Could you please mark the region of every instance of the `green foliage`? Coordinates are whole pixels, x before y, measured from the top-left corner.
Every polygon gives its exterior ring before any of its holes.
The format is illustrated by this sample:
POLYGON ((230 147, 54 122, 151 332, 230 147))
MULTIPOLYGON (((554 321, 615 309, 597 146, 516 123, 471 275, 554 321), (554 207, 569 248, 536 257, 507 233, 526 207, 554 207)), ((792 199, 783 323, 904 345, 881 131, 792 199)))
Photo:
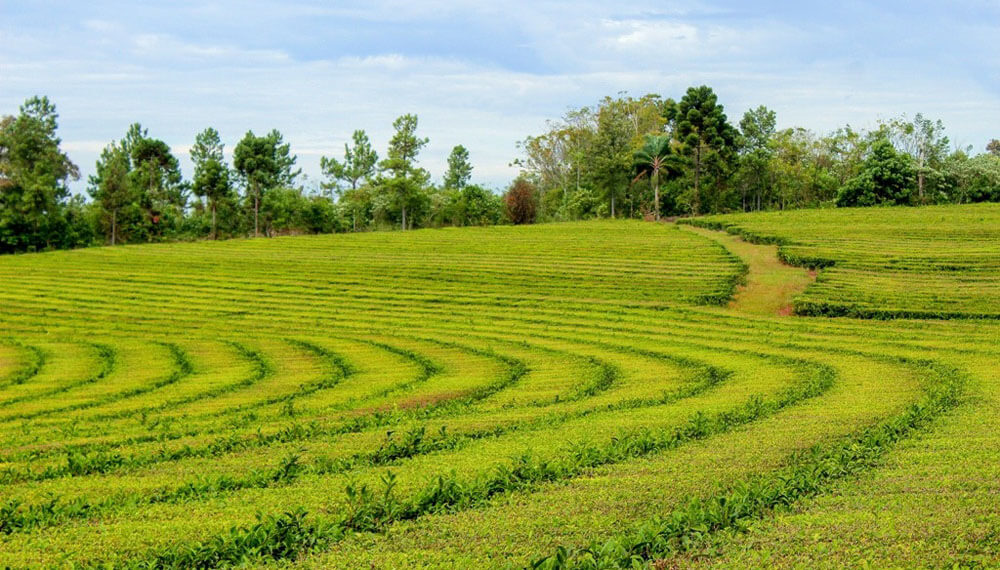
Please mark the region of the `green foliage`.
POLYGON ((629 185, 632 155, 632 142, 637 133, 630 115, 630 101, 605 98, 598 110, 596 119, 597 129, 592 142, 593 161, 591 165, 593 181, 608 207, 610 217, 616 217, 616 203, 621 201, 629 185))
MULTIPOLYGON (((182 180, 178 162, 165 142, 154 138, 138 123, 131 124, 123 138, 106 146, 87 188, 92 201, 69 193, 66 182, 78 176, 76 168, 59 149, 55 108, 44 96, 27 100, 17 117, 4 117, 0 126, 0 253, 80 247, 102 241, 112 244, 241 236, 266 234, 318 233, 380 229, 497 224, 505 221, 504 206, 485 191, 465 192, 473 168, 464 145, 453 147, 441 189, 430 185, 431 174, 416 164, 427 139, 416 136, 417 116, 404 115, 396 119, 387 155, 381 162, 365 130, 355 130, 341 158, 320 157, 324 180, 312 188, 296 186, 296 158, 278 130, 261 137, 248 132, 234 150, 233 170, 226 166, 220 134, 210 127, 198 135, 190 153, 196 166, 191 181, 182 180), (280 193, 268 200, 263 226, 260 215, 266 193, 280 193), (233 194, 236 187, 243 188, 242 201, 233 194), (189 203, 188 192, 201 199, 189 203)), ((1000 200, 995 140, 987 144, 985 154, 973 156, 970 147, 949 153, 944 124, 921 115, 883 120, 875 131, 859 131, 847 126, 823 136, 797 126, 776 132, 776 113, 762 105, 743 114, 739 131, 730 124, 714 91, 705 85, 688 89, 679 101, 657 95, 604 97, 596 105, 570 110, 543 133, 517 143, 522 155, 513 162, 536 188, 535 219, 542 221, 714 213, 847 205, 961 203, 1000 200), (675 163, 664 180, 636 167, 634 157, 648 155, 647 139, 665 139, 675 163), (914 195, 898 185, 909 176, 901 162, 875 167, 872 161, 888 152, 881 139, 887 139, 897 154, 910 159, 914 195)))
POLYGON ((100 222, 112 246, 120 242, 157 241, 176 237, 182 232, 187 203, 187 186, 182 180, 178 162, 165 142, 149 137, 147 132, 139 123, 131 125, 121 141, 110 143, 102 152, 96 166, 96 173, 89 180, 89 191, 100 211, 100 222))
MULTIPOLYGON (((703 178, 708 174, 714 178, 713 184, 720 185, 736 149, 736 138, 738 133, 730 123, 712 88, 703 86, 689 88, 684 96, 668 114, 668 119, 676 125, 676 136, 682 144, 681 149, 689 161, 689 175, 692 181, 690 200, 691 212, 697 216, 701 212, 703 178)), ((717 205, 711 210, 718 211, 717 205)))
POLYGON ((579 568, 584 569, 607 568, 624 568, 702 547, 716 533, 722 530, 746 531, 751 520, 762 518, 774 509, 785 508, 797 501, 826 491, 833 481, 854 475, 875 466, 882 455, 912 432, 923 428, 959 404, 966 378, 957 372, 937 370, 943 381, 930 390, 924 401, 911 405, 902 413, 877 426, 863 430, 860 434, 828 446, 817 445, 795 456, 790 465, 769 476, 757 477, 704 499, 692 498, 688 503, 664 518, 657 517, 618 537, 580 549, 568 549, 561 547, 554 555, 534 561, 530 567, 545 569, 579 568))
POLYGON ((487 189, 475 184, 467 184, 461 190, 442 188, 431 195, 432 209, 437 214, 436 225, 449 224, 455 226, 474 226, 497 225, 503 218, 503 206, 502 197, 487 189))
POLYGON ((1000 277, 996 268, 997 236, 994 227, 1000 227, 1000 209, 990 203, 966 206, 931 206, 916 208, 805 210, 749 215, 732 215, 695 219, 685 222, 717 229, 724 229, 754 243, 779 244, 778 256, 787 263, 821 270, 815 283, 795 299, 795 311, 800 315, 872 318, 1000 318, 994 298, 1000 293, 1000 277))
POLYGON ((965 152, 947 153, 949 142, 942 123, 917 115, 911 120, 904 116, 886 121, 868 133, 847 126, 822 136, 799 126, 776 131, 777 116, 764 105, 745 112, 738 131, 730 124, 711 87, 691 87, 679 102, 650 94, 638 100, 628 96, 606 97, 597 106, 568 111, 562 120, 551 122, 546 133, 528 137, 518 145, 523 156, 514 162, 539 189, 539 218, 543 220, 585 219, 623 213, 627 202, 629 217, 657 216, 653 201, 663 213, 671 215, 822 207, 834 205, 839 191, 849 185, 849 196, 863 200, 873 197, 875 184, 861 175, 875 142, 888 138, 897 153, 911 159, 916 203, 958 203, 993 199, 991 190, 983 192, 982 163, 964 164, 965 152), (620 178, 626 155, 640 152, 646 136, 667 136, 672 149, 687 162, 680 175, 657 184, 637 179, 622 193, 620 178))
POLYGON ((80 236, 69 211, 67 181, 79 178, 78 169, 59 148, 61 142, 56 133, 58 116, 54 105, 45 97, 36 96, 25 101, 16 117, 0 117, 0 253, 72 247, 87 243, 86 236, 80 236))
MULTIPOLYGON (((785 551, 779 564, 813 559, 854 567, 877 555, 880 566, 946 565, 956 558, 994 563, 996 428, 996 321, 869 321, 748 314, 726 304, 749 265, 731 252, 775 253, 769 248, 732 249, 675 225, 616 220, 588 222, 135 246, 1 258, 0 448, 0 566, 161 567, 285 566, 326 567, 517 567, 553 554, 556 565, 601 564, 755 566, 739 556, 785 551), (836 551, 811 531, 818 526, 838 541, 836 551), (871 512, 886 521, 872 541, 871 512), (907 507, 927 503, 919 518, 906 515, 907 507), (950 537, 941 548, 928 538, 950 537)), ((809 210, 695 219, 778 247, 784 260, 826 266, 804 298, 856 302, 900 311, 952 302, 972 315, 989 312, 995 298, 996 208, 990 204, 943 207, 809 210)), ((313 196, 276 185, 271 233, 293 232, 274 220, 295 219, 313 196)), ((428 224, 436 207, 452 208, 472 185, 460 192, 428 191, 431 208, 413 223, 428 224)), ((596 213, 605 201, 582 175, 580 192, 568 187, 566 205, 592 197, 596 213)), ((635 186, 643 201, 653 190, 635 186)))
POLYGON ((260 236, 260 210, 265 193, 276 188, 291 186, 301 170, 292 170, 297 159, 290 151, 290 145, 283 142, 283 137, 279 131, 273 130, 264 136, 256 136, 249 130, 234 149, 234 168, 245 188, 245 196, 250 202, 252 208, 254 221, 254 236, 260 236))
POLYGON ((678 177, 682 171, 682 160, 674 151, 670 137, 663 135, 647 135, 643 146, 632 154, 632 169, 635 176, 634 181, 644 177, 649 178, 654 191, 654 205, 655 219, 658 220, 660 216, 660 196, 659 189, 662 175, 667 180, 678 177))
POLYGON ((390 142, 387 157, 378 165, 389 175, 377 181, 376 185, 387 200, 387 206, 399 212, 400 229, 405 230, 412 226, 414 210, 421 208, 426 197, 423 191, 431 176, 425 170, 416 166, 417 157, 420 151, 428 142, 428 138, 419 138, 416 134, 418 119, 416 115, 409 114, 398 117, 393 124, 395 132, 390 142), (411 212, 411 220, 407 220, 407 210, 411 212))
POLYGON ((902 118, 889 122, 884 129, 894 139, 895 147, 912 158, 913 169, 916 177, 917 203, 927 203, 929 194, 937 194, 942 182, 942 165, 948 153, 949 139, 943 134, 945 127, 940 120, 934 122, 918 113, 911 122, 902 118))
POLYGON ((128 177, 130 166, 129 156, 119 144, 113 143, 104 149, 96 167, 96 175, 91 178, 91 194, 100 206, 106 218, 110 234, 110 244, 115 245, 119 240, 123 226, 128 227, 134 224, 138 215, 128 177))
POLYGON ((378 156, 364 130, 355 130, 352 136, 353 146, 345 144, 343 162, 333 158, 321 157, 320 165, 323 173, 327 180, 322 184, 325 189, 346 192, 353 192, 358 190, 360 184, 370 181, 373 177, 378 163, 378 156))
POLYGON ((741 145, 740 146, 741 158, 737 177, 741 192, 742 210, 747 211, 753 209, 758 210, 762 209, 764 198, 772 184, 772 163, 774 156, 776 117, 775 112, 762 105, 755 109, 747 110, 740 122, 741 145))
POLYGON ((469 154, 467 149, 461 145, 457 145, 452 150, 447 160, 448 168, 443 179, 443 184, 444 188, 462 190, 469 184, 473 168, 469 160, 469 154))
POLYGON ((939 202, 948 203, 1000 202, 1000 155, 992 154, 983 154, 971 157, 961 152, 956 152, 946 158, 942 166, 943 181, 938 194, 930 197, 939 202))
MULTIPOLYGON (((206 199, 211 216, 211 238, 218 239, 218 212, 220 204, 225 202, 232 209, 233 188, 230 179, 230 171, 224 160, 224 146, 217 131, 213 128, 209 127, 197 135, 195 143, 191 151, 191 157, 194 164, 194 177, 192 185, 192 190, 195 195, 206 199)), ((225 217, 231 220, 231 215, 225 217)))
POLYGON ((151 240, 162 238, 165 233, 173 233, 183 216, 186 205, 186 189, 181 183, 181 175, 178 162, 164 141, 149 138, 142 129, 142 136, 130 144, 132 186, 138 196, 138 204, 148 219, 148 234, 151 240))
POLYGON ((905 205, 910 203, 914 187, 915 178, 911 160, 907 156, 897 153, 889 140, 884 138, 878 140, 873 144, 869 155, 865 160, 860 174, 848 181, 837 195, 837 207, 890 205, 905 205))

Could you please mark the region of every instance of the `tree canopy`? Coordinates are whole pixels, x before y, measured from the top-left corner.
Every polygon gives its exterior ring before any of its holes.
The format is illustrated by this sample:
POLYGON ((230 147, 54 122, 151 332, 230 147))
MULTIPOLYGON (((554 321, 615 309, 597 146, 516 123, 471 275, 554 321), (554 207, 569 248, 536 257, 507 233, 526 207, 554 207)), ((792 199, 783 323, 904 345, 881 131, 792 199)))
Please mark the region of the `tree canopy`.
POLYGON ((297 157, 290 152, 290 144, 284 143, 282 134, 275 129, 263 136, 257 136, 249 130, 234 149, 234 169, 247 190, 254 216, 254 236, 260 236, 260 226, 259 222, 261 202, 265 193, 275 188, 291 186, 300 170, 293 170, 297 157))
POLYGON ((1000 201, 1000 141, 992 139, 975 154, 972 147, 954 148, 942 122, 920 114, 883 119, 874 129, 862 130, 846 125, 824 135, 799 126, 781 126, 776 112, 763 105, 748 108, 734 127, 713 88, 705 85, 689 87, 678 100, 652 92, 637 98, 624 92, 569 111, 516 144, 517 179, 504 190, 488 188, 473 181, 476 171, 467 146, 453 143, 438 186, 420 161, 430 139, 419 135, 417 114, 404 114, 393 120, 391 137, 381 153, 363 128, 354 130, 340 157, 320 156, 321 180, 302 176, 290 144, 276 128, 261 137, 248 130, 228 155, 222 134, 210 126, 197 134, 189 153, 194 168, 190 180, 184 180, 178 153, 137 122, 102 150, 84 194, 73 195, 69 187, 80 171, 61 148, 55 105, 43 96, 27 99, 15 115, 0 117, 0 253, 139 242, 338 231, 362 231, 618 217, 655 219, 708 213, 840 206, 907 205, 1000 201))
POLYGON ((873 143, 869 156, 865 160, 860 174, 848 181, 837 196, 837 205, 842 207, 859 206, 899 205, 908 203, 913 189, 914 175, 913 161, 910 157, 897 152, 888 138, 880 138, 873 143))
POLYGON ((32 97, 21 106, 19 115, 0 118, 0 252, 26 251, 57 246, 65 247, 74 245, 66 242, 68 181, 79 178, 78 168, 60 148, 60 140, 56 133, 58 116, 55 106, 45 97, 32 97))

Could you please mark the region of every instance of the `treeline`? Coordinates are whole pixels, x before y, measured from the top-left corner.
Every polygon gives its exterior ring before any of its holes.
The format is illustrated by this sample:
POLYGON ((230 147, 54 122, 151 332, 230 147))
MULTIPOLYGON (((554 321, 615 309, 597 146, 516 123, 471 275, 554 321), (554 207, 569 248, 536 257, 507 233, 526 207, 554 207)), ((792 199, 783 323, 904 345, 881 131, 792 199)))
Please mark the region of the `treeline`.
POLYGON ((466 147, 454 146, 442 184, 432 184, 429 172, 419 166, 419 153, 429 140, 417 135, 418 118, 413 114, 398 117, 384 158, 380 158, 364 130, 355 131, 341 158, 321 158, 324 181, 314 191, 305 190, 296 157, 277 129, 260 136, 250 131, 234 146, 229 164, 219 132, 210 127, 198 134, 189 153, 195 168, 191 180, 184 179, 177 159, 165 142, 151 136, 140 124, 132 124, 122 138, 104 148, 87 185, 88 197, 70 194, 68 182, 79 179, 79 169, 60 148, 56 108, 46 97, 34 97, 25 102, 18 115, 4 117, 0 123, 0 253, 48 250, 96 245, 245 236, 270 236, 293 233, 325 233, 379 229, 497 224, 508 220, 501 195, 470 182, 473 168, 466 147))
POLYGON ((522 176, 535 186, 538 215, 541 220, 561 220, 611 216, 646 217, 814 207, 957 203, 1000 200, 1000 140, 990 141, 984 154, 974 155, 972 148, 952 149, 943 124, 918 114, 911 119, 901 117, 881 122, 874 130, 862 131, 846 126, 823 136, 803 128, 776 129, 776 112, 762 106, 749 110, 733 125, 710 87, 690 87, 679 101, 657 95, 607 97, 595 106, 572 110, 541 134, 520 142, 522 176))
POLYGON ((520 175, 502 195, 471 182, 472 166, 466 147, 454 146, 441 184, 434 184, 418 158, 428 139, 417 135, 418 117, 408 114, 397 118, 384 157, 378 154, 364 130, 355 130, 341 157, 321 157, 322 184, 306 191, 293 153, 277 129, 261 136, 248 131, 234 148, 230 164, 218 131, 209 127, 197 135, 190 152, 194 176, 186 181, 169 146, 136 123, 102 151, 84 196, 71 194, 66 184, 79 178, 79 169, 60 148, 56 108, 45 96, 27 99, 17 115, 0 118, 0 253, 70 248, 91 245, 299 233, 322 233, 617 217, 637 218, 809 207, 888 205, 1000 201, 1000 140, 991 141, 983 154, 951 147, 943 124, 918 115, 883 121, 874 130, 860 131, 847 126, 822 136, 802 128, 777 129, 776 113, 763 106, 748 111, 733 125, 710 87, 691 87, 678 101, 658 95, 606 97, 595 106, 574 110, 549 125, 548 131, 518 143, 520 175))

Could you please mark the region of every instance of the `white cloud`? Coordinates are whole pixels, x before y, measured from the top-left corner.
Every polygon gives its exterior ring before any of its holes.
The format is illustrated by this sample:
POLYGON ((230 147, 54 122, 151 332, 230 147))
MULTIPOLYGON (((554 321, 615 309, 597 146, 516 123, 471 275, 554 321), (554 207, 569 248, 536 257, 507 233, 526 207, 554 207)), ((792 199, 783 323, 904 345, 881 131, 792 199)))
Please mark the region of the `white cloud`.
POLYGON ((282 64, 290 61, 288 54, 280 50, 247 49, 230 46, 207 44, 185 41, 171 35, 151 33, 132 36, 133 53, 140 58, 151 58, 170 61, 175 64, 183 62, 178 60, 196 60, 208 65, 218 64, 222 59, 237 62, 243 65, 254 64, 282 64))
POLYGON ((699 30, 695 25, 661 20, 652 21, 630 20, 604 20, 601 25, 609 31, 610 37, 603 40, 602 44, 613 49, 629 51, 639 50, 647 53, 651 51, 656 52, 663 50, 674 51, 676 46, 683 45, 688 49, 699 41, 699 30))
POLYGON ((515 174, 507 165, 516 153, 515 142, 544 128, 545 120, 623 90, 639 95, 653 91, 678 98, 689 85, 712 84, 734 122, 745 109, 765 104, 777 110, 780 124, 805 126, 821 132, 849 122, 857 126, 903 111, 944 119, 951 136, 981 146, 1000 119, 1000 64, 992 44, 1000 18, 979 17, 972 24, 947 20, 925 22, 916 48, 904 27, 896 36, 878 18, 884 9, 837 6, 824 8, 855 17, 851 27, 831 16, 815 17, 798 5, 750 11, 741 4, 658 3, 655 11, 639 3, 565 2, 517 3, 378 0, 371 2, 199 3, 165 6, 97 3, 86 7, 86 19, 70 12, 62 23, 43 13, 33 20, 28 13, 0 24, 0 113, 14 111, 27 96, 47 93, 58 105, 64 146, 87 173, 105 142, 122 136, 129 123, 139 121, 183 156, 197 132, 210 125, 220 130, 230 150, 246 131, 282 130, 307 173, 317 178, 319 155, 339 154, 354 128, 366 129, 379 149, 385 149, 394 117, 412 111, 420 116, 420 131, 432 141, 423 154, 424 165, 439 177, 451 146, 461 143, 470 149, 479 181, 501 186, 515 174), (941 35, 962 39, 955 47, 933 34, 938 27, 941 35))

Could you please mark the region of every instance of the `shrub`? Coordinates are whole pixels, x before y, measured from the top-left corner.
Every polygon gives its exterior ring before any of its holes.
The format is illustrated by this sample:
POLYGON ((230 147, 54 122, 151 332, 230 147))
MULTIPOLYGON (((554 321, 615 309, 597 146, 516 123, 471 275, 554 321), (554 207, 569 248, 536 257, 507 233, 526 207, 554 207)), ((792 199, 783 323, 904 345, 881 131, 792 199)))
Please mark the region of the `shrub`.
POLYGON ((519 178, 513 183, 504 196, 504 202, 506 214, 510 222, 516 225, 534 223, 536 217, 537 203, 536 190, 533 184, 522 178, 519 178))

